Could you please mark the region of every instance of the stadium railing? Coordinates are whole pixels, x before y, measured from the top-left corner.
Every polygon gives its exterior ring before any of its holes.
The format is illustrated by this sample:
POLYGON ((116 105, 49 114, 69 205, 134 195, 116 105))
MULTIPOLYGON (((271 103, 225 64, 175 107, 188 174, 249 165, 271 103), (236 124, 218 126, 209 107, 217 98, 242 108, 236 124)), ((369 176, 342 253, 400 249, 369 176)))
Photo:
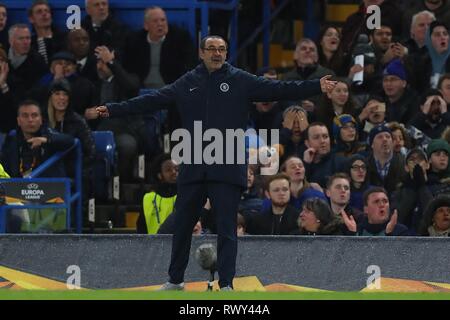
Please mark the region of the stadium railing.
POLYGON ((75 139, 73 146, 66 150, 55 154, 43 163, 26 178, 0 179, 0 184, 8 183, 23 182, 28 184, 51 183, 64 183, 64 199, 63 203, 42 204, 23 204, 11 205, 5 204, 0 206, 0 233, 5 233, 6 229, 6 220, 8 210, 45 209, 55 210, 60 209, 64 209, 66 214, 66 224, 67 232, 71 232, 72 228, 72 205, 74 205, 75 217, 75 229, 76 233, 82 233, 82 155, 81 144, 79 140, 75 139), (41 174, 50 168, 56 163, 63 160, 73 150, 75 150, 75 174, 73 182, 73 193, 71 186, 71 179, 67 178, 39 178, 41 174))

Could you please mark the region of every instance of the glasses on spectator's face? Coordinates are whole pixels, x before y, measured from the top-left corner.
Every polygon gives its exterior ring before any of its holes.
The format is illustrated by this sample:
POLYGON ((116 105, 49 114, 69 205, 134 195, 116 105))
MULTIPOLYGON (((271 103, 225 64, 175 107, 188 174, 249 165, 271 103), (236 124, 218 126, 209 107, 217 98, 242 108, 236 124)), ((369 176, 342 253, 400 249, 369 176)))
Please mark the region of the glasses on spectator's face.
POLYGON ((366 165, 352 165, 351 168, 353 170, 361 170, 366 171, 367 169, 366 165))
POLYGON ((218 52, 221 54, 225 53, 226 51, 227 53, 227 48, 225 47, 217 47, 219 48, 213 47, 208 47, 203 49, 206 51, 211 52, 213 53, 218 52))

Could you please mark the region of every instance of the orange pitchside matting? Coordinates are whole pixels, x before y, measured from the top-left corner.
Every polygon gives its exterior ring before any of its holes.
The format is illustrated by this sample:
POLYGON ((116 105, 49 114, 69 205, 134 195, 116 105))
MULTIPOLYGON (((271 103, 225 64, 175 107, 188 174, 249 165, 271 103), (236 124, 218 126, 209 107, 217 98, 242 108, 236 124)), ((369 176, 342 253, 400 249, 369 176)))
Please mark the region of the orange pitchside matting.
MULTIPOLYGON (((68 290, 66 283, 20 271, 0 266, 0 290, 47 290, 51 291, 60 290, 68 290)), ((440 283, 402 279, 388 278, 381 278, 380 289, 361 288, 360 292, 387 292, 410 293, 425 292, 430 293, 445 292, 450 293, 450 283, 440 283)), ((260 292, 333 292, 330 291, 307 287, 280 283, 275 283, 264 286, 256 277, 250 276, 248 277, 240 277, 234 279, 234 287, 236 291, 249 292, 259 291, 260 292)), ((206 280, 203 282, 194 282, 186 283, 185 291, 200 292, 205 291, 207 284, 206 280)), ((110 290, 140 291, 153 291, 160 287, 160 285, 153 285, 151 286, 129 288, 118 288, 110 290)), ((218 290, 217 280, 214 284, 214 290, 218 290)), ((88 288, 81 288, 85 290, 93 290, 88 288)))

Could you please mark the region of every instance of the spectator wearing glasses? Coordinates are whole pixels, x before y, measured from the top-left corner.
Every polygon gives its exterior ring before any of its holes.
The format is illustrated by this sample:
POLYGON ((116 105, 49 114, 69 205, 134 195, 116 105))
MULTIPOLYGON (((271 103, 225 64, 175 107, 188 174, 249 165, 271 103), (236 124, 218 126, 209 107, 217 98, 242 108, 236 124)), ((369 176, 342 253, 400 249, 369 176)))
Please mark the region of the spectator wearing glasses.
POLYGON ((368 165, 365 157, 359 154, 355 154, 349 159, 348 163, 348 167, 346 172, 350 177, 351 180, 350 185, 350 198, 349 205, 357 209, 362 212, 364 206, 363 199, 363 195, 365 191, 372 187, 369 182, 367 171, 368 165))

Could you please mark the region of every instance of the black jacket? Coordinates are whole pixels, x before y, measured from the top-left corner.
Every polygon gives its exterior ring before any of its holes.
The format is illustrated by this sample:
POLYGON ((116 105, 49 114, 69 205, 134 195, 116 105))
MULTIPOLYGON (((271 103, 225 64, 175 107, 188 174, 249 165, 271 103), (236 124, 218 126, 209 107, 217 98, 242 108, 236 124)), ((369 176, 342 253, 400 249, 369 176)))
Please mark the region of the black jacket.
POLYGON ((92 54, 97 46, 107 46, 111 50, 115 50, 115 55, 119 60, 122 56, 125 43, 129 33, 128 28, 124 24, 113 18, 110 12, 107 18, 97 30, 94 30, 91 17, 88 15, 83 19, 81 24, 84 29, 88 32, 90 40, 90 50, 92 54))
POLYGON ((292 233, 297 227, 297 221, 299 214, 299 210, 292 206, 288 205, 282 215, 275 215, 272 211, 272 209, 257 213, 245 216, 246 226, 246 231, 248 234, 259 235, 287 235, 292 233))
POLYGON ((419 98, 415 92, 408 87, 398 101, 390 102, 386 97, 386 121, 390 122, 394 121, 405 124, 408 124, 419 111, 419 106, 418 104, 419 98))
MULTIPOLYGON (((53 34, 52 38, 45 38, 44 41, 47 51, 48 64, 50 65, 50 60, 53 55, 58 52, 63 50, 65 46, 65 40, 66 34, 58 29, 52 26, 52 30, 53 34)), ((35 32, 32 36, 31 41, 31 45, 32 49, 38 52, 39 47, 38 46, 36 33, 35 32)))
MULTIPOLYGON (((5 171, 9 173, 11 177, 22 177, 19 166, 22 153, 21 151, 26 150, 27 144, 20 129, 16 131, 11 131, 6 138, 2 148, 1 161, 5 171)), ((46 136, 49 141, 33 151, 38 159, 38 165, 42 163, 52 156, 58 151, 64 151, 73 145, 74 140, 71 136, 64 134, 60 134, 53 130, 43 126, 34 136, 46 136)), ((41 177, 66 177, 64 166, 61 161, 60 161, 43 173, 41 177)))
MULTIPOLYGON (((200 139, 193 126, 202 127, 200 131, 212 128, 218 129, 225 136, 225 129, 245 129, 248 121, 249 105, 250 101, 272 101, 280 99, 300 99, 319 94, 321 90, 319 80, 287 82, 270 80, 262 77, 258 77, 225 63, 222 68, 210 74, 203 63, 187 73, 171 85, 166 86, 158 91, 119 103, 106 104, 111 117, 115 117, 127 115, 149 113, 165 108, 172 108, 175 103, 181 118, 183 128, 188 131, 193 140, 200 139)), ((247 187, 247 166, 243 164, 238 164, 236 155, 245 151, 234 148, 234 164, 215 164, 208 165, 196 157, 193 142, 191 151, 191 163, 195 163, 200 160, 201 164, 192 164, 182 163, 179 168, 178 182, 183 183, 208 180, 217 181, 239 185, 243 187, 247 187)), ((223 154, 223 163, 227 158, 226 147, 223 154)))
MULTIPOLYGON (((71 106, 74 111, 83 116, 86 109, 95 106, 95 89, 93 83, 87 79, 79 75, 76 72, 65 78, 70 83, 71 91, 71 106)), ((35 86, 30 90, 29 95, 39 102, 42 106, 47 104, 49 90, 54 79, 53 74, 47 73, 36 86, 35 86)))
POLYGON ((375 186, 380 186, 385 188, 390 196, 394 192, 398 185, 402 180, 405 173, 404 168, 404 160, 402 155, 394 153, 389 169, 388 173, 384 180, 380 176, 378 172, 373 154, 370 155, 367 161, 368 163, 368 167, 367 174, 369 178, 370 183, 375 186))
POLYGON ((16 128, 17 124, 17 112, 12 91, 10 90, 3 94, 0 89, 0 104, 1 108, 0 127, 0 132, 4 133, 8 133, 12 129, 16 128))
POLYGON ((47 66, 43 58, 39 54, 32 50, 31 49, 25 61, 16 69, 15 69, 10 65, 8 80, 8 84, 15 97, 15 102, 22 100, 27 96, 27 92, 31 89, 48 70, 47 66))
POLYGON ((357 229, 357 235, 360 236, 408 236, 410 235, 407 227, 399 223, 396 224, 392 232, 388 234, 386 232, 386 228, 389 220, 381 224, 369 224, 367 216, 365 216, 362 221, 362 222, 358 224, 357 229))
POLYGON ((347 230, 347 228, 338 217, 335 217, 334 219, 327 224, 323 226, 321 225, 317 231, 318 232, 311 232, 306 230, 302 228, 295 230, 289 234, 296 235, 342 235, 355 235, 355 233, 353 233, 347 230))
MULTIPOLYGON (((426 135, 432 139, 436 139, 440 138, 445 129, 450 126, 450 108, 445 114, 441 114, 440 121, 434 124, 436 126, 432 126, 430 121, 427 119, 427 115, 425 115, 422 111, 418 112, 411 122, 411 125, 422 131, 426 135)), ((448 109, 450 106, 448 104, 448 109)))
MULTIPOLYGON (((174 25, 170 25, 168 33, 162 44, 160 60, 160 72, 165 84, 171 84, 181 76, 195 66, 196 62, 195 55, 195 48, 192 40, 188 32, 174 25)), ((133 36, 126 44, 123 62, 125 69, 130 72, 139 76, 141 87, 149 72, 150 68, 151 47, 147 40, 147 31, 141 30, 133 35, 133 36)))
POLYGON ((69 109, 64 116, 64 120, 56 125, 56 131, 63 133, 79 139, 82 147, 83 161, 83 170, 88 170, 92 165, 95 159, 95 154, 96 152, 94 139, 91 131, 86 121, 83 117, 69 109))

